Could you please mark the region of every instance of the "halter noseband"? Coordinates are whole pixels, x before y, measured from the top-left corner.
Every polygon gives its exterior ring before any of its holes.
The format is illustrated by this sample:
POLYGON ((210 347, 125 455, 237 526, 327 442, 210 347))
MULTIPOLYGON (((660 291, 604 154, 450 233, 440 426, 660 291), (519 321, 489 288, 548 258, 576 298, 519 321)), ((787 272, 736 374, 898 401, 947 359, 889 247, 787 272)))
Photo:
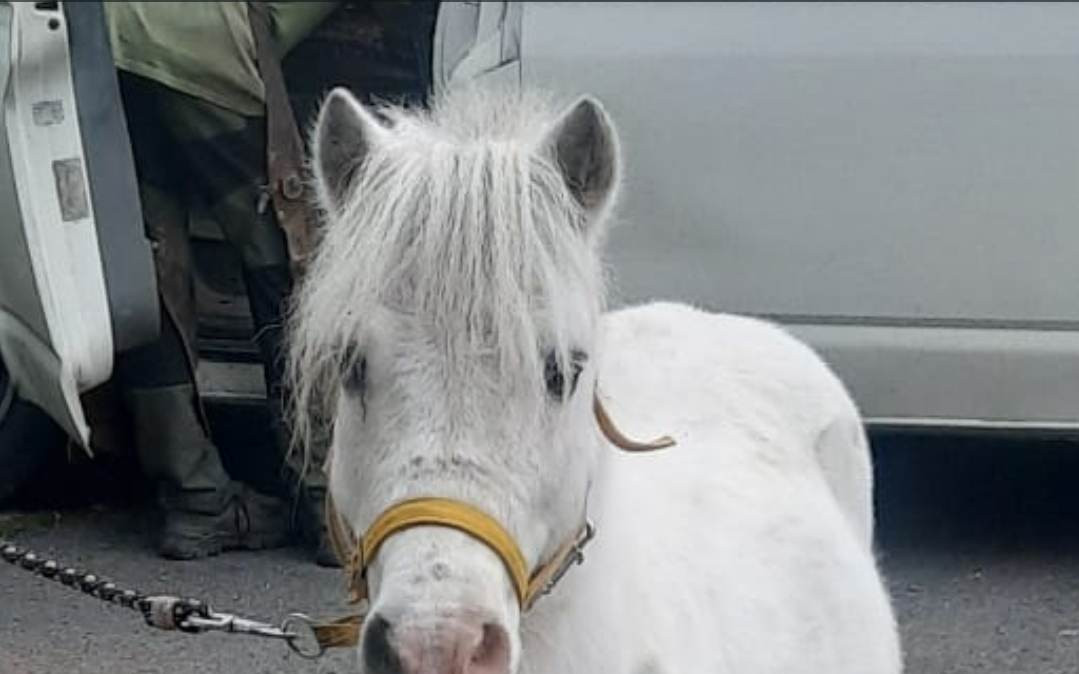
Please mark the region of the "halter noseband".
MULTIPOLYGON (((511 579, 522 612, 529 610, 540 596, 548 594, 572 565, 583 562, 583 548, 594 536, 594 527, 588 520, 545 562, 530 573, 525 558, 513 537, 497 520, 473 506, 457 500, 438 497, 425 497, 406 500, 389 507, 376 518, 361 538, 357 539, 344 519, 340 517, 327 490, 326 505, 326 522, 330 540, 339 559, 343 560, 350 602, 357 603, 369 598, 366 572, 383 543, 395 534, 416 526, 439 526, 458 530, 483 543, 499 557, 511 579)), ((365 616, 356 614, 326 623, 311 622, 310 626, 320 647, 325 648, 356 645, 365 616)), ((627 452, 647 452, 673 446, 676 442, 667 435, 647 443, 631 440, 617 428, 596 395, 593 401, 593 411, 599 428, 609 442, 627 452)))

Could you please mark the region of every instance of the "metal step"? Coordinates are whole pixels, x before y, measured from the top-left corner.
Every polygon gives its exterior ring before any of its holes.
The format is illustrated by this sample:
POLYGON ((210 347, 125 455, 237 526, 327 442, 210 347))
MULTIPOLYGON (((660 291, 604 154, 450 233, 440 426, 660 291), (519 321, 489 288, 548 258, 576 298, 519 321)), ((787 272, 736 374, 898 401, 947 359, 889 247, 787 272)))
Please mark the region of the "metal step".
POLYGON ((198 366, 197 379, 202 398, 209 404, 263 404, 267 398, 261 363, 212 360, 202 360, 198 366))

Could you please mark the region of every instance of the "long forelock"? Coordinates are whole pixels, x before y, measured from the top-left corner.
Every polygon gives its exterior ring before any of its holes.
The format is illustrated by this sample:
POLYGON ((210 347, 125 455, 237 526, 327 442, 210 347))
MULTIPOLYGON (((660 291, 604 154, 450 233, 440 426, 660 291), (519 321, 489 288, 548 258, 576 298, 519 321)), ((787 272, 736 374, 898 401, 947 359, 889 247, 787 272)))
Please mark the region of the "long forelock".
POLYGON ((485 377, 535 383, 533 394, 542 395, 543 347, 552 348, 561 359, 568 359, 570 322, 579 319, 568 307, 584 305, 593 320, 602 308, 602 282, 597 258, 580 233, 583 215, 566 190, 556 165, 538 146, 544 131, 554 118, 550 104, 538 97, 473 90, 437 101, 429 112, 386 107, 379 112, 391 122, 388 138, 370 154, 351 180, 350 195, 336 212, 327 213, 323 238, 297 294, 291 318, 289 372, 294 429, 300 445, 309 446, 320 427, 316 420, 330 418, 344 372, 361 356, 365 323, 378 311, 387 309, 422 324, 428 333, 438 336, 446 365, 454 378, 485 377))

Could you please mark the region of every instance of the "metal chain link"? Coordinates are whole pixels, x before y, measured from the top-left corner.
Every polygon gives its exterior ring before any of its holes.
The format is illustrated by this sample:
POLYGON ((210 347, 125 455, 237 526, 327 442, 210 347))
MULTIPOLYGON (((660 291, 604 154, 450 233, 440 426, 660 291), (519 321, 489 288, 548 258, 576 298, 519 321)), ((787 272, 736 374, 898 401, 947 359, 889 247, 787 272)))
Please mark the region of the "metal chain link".
POLYGON ((52 559, 44 559, 35 553, 0 538, 0 556, 9 563, 42 577, 81 591, 89 596, 130 609, 139 611, 149 625, 163 629, 174 629, 191 632, 199 630, 186 627, 188 619, 194 616, 208 618, 211 613, 208 605, 196 599, 171 597, 171 627, 161 616, 159 609, 164 597, 150 597, 136 590, 123 588, 114 582, 92 573, 69 566, 65 566, 52 559))
POLYGON ((45 559, 31 551, 0 538, 0 557, 11 564, 39 576, 78 590, 96 599, 140 612, 147 625, 164 630, 176 630, 187 633, 200 633, 208 631, 219 631, 231 634, 244 634, 285 640, 293 651, 307 658, 318 657, 323 651, 317 643, 311 646, 310 619, 299 614, 292 614, 283 627, 242 618, 234 615, 212 611, 207 603, 194 598, 184 598, 168 595, 147 595, 133 589, 123 588, 111 580, 77 568, 63 565, 52 559, 45 559))

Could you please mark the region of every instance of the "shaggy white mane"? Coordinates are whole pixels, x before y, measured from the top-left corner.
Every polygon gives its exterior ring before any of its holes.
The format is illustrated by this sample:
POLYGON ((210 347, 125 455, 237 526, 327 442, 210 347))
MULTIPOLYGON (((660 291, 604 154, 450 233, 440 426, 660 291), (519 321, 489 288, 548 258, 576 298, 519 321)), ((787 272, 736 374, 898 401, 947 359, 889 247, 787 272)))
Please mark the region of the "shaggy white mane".
POLYGON ((385 105, 376 112, 389 123, 372 135, 369 151, 347 176, 348 191, 335 207, 325 184, 317 184, 324 221, 320 244, 296 293, 290 321, 289 372, 294 428, 299 445, 308 447, 318 429, 315 420, 332 418, 340 385, 349 368, 362 356, 365 326, 377 312, 388 309, 418 331, 438 340, 449 373, 463 385, 488 385, 511 377, 533 386, 535 395, 543 396, 544 351, 552 349, 565 361, 568 356, 567 322, 582 318, 564 310, 567 292, 587 287, 587 314, 593 321, 602 308, 602 283, 597 255, 585 236, 585 214, 564 185, 564 179, 543 139, 557 113, 545 97, 468 88, 436 101, 429 112, 385 105))

